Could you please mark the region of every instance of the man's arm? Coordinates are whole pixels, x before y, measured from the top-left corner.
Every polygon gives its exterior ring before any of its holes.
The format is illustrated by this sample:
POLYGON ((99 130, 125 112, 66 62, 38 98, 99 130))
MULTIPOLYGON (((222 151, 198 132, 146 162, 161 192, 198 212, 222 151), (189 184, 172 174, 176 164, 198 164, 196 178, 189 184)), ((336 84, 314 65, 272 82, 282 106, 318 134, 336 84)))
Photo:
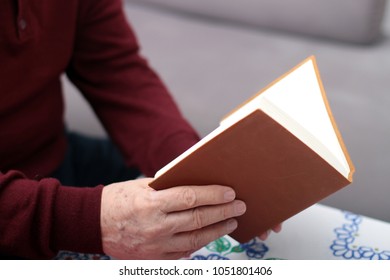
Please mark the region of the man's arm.
POLYGON ((183 118, 177 107, 160 79, 139 54, 139 46, 133 32, 129 26, 123 13, 121 0, 89 0, 80 2, 79 20, 74 51, 67 73, 70 78, 82 92, 94 109, 107 131, 124 155, 128 165, 139 167, 144 174, 151 177, 159 169, 199 140, 198 135, 183 118))
MULTIPOLYGON (((184 120, 172 98, 159 78, 140 55, 137 40, 125 18, 120 0, 93 0, 81 2, 80 21, 75 44, 75 50, 67 72, 69 77, 83 93, 91 104, 112 138, 116 142, 123 153, 128 164, 138 166, 146 176, 153 176, 156 171, 198 141, 199 137, 189 124, 184 120)), ((103 247, 105 252, 120 258, 142 257, 151 258, 172 258, 183 256, 183 252, 190 252, 225 234, 230 233, 237 224, 230 218, 243 214, 234 210, 238 203, 246 207, 243 202, 214 200, 212 207, 200 198, 222 192, 220 188, 202 186, 200 193, 194 196, 199 204, 189 205, 179 211, 187 220, 176 220, 176 225, 170 225, 173 229, 163 223, 169 217, 173 217, 172 213, 163 211, 160 204, 172 199, 175 206, 181 203, 173 198, 182 192, 183 188, 194 192, 194 186, 183 186, 169 190, 154 192, 149 188, 146 180, 136 180, 108 186, 104 189, 102 197, 102 223, 103 247), (150 205, 146 202, 140 204, 132 203, 143 199, 142 195, 149 197, 150 193, 162 194, 171 193, 166 196, 158 195, 154 204, 150 205), (199 220, 196 227, 182 228, 183 225, 191 225, 198 218, 190 213, 201 213, 202 217, 209 217, 209 220, 199 220), (142 223, 132 228, 129 224, 139 222, 139 217, 143 217, 142 223), (116 207, 107 207, 107 205, 123 205, 121 211, 116 207), (145 231, 141 231, 148 223, 153 226, 145 231), (139 249, 144 250, 142 255, 136 253, 139 249), (136 188, 141 186, 142 191, 136 188)))
POLYGON ((54 257, 59 250, 67 250, 88 253, 105 253, 116 258, 125 259, 175 259, 186 256, 212 241, 231 232, 238 226, 234 218, 244 213, 246 208, 244 202, 235 200, 235 193, 231 188, 222 186, 183 186, 161 191, 156 191, 147 186, 151 179, 142 179, 112 184, 105 187, 85 188, 63 187, 56 179, 29 180, 19 171, 11 171, 0 175, 0 256, 13 256, 31 259, 46 259, 54 257))
POLYGON ((23 174, 17 171, 10 171, 4 174, 0 174, 0 254, 31 259, 45 259, 54 257, 59 249, 80 251, 92 253, 102 253, 100 225, 100 212, 102 187, 88 188, 61 187, 59 182, 54 179, 31 180, 26 178, 23 174), (83 234, 78 234, 81 230, 83 234))

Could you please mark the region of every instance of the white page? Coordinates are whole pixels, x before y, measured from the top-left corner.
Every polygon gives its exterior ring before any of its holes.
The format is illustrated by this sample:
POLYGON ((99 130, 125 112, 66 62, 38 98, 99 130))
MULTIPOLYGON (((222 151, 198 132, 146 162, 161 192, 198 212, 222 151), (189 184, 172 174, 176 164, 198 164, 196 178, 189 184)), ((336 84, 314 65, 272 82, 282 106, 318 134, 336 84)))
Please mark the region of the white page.
POLYGON ((250 102, 245 105, 222 122, 222 125, 229 126, 251 112, 259 108, 281 124, 303 142, 315 151, 343 175, 348 179, 350 169, 339 142, 330 119, 323 99, 321 90, 312 60, 309 60, 280 80, 250 102))
POLYGON ((157 172, 155 177, 159 176, 206 143, 221 133, 229 127, 254 111, 260 109, 282 125, 304 143, 311 148, 337 170, 342 175, 347 178, 349 177, 350 169, 333 127, 323 99, 321 90, 314 66, 313 61, 308 59, 308 61, 268 88, 262 93, 229 116, 221 122, 220 126, 213 131, 188 150, 157 172))

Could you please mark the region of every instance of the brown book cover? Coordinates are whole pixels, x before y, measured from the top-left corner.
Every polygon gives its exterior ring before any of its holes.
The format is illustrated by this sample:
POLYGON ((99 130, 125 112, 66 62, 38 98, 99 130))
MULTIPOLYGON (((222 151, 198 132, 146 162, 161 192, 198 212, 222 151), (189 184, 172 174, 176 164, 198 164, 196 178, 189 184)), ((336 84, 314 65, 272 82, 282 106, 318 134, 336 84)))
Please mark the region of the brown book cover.
MULTIPOLYGON (((336 126, 325 97, 322 85, 319 80, 322 96, 332 124, 349 167, 349 172, 348 176, 343 175, 319 155, 278 122, 260 109, 254 110, 209 139, 193 151, 172 164, 152 181, 150 186, 156 190, 183 185, 196 185, 219 184, 233 187, 237 194, 237 198, 243 200, 247 205, 247 212, 242 216, 238 217, 238 227, 230 236, 240 242, 246 242, 303 210, 347 185, 351 182, 354 169, 336 126)), ((312 61, 319 79, 314 57, 304 61, 312 61)), ((283 76, 272 84, 276 84, 283 76)), ((284 76, 294 71, 295 68, 284 76)))

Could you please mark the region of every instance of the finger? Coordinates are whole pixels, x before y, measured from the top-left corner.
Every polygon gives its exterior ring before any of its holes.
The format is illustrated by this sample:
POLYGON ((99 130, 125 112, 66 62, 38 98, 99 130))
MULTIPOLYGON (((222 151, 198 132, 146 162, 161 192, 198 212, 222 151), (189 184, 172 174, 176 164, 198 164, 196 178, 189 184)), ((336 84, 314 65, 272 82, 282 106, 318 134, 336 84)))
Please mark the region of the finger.
MULTIPOLYGON (((271 230, 267 230, 267 231, 259 235, 259 238, 264 241, 268 238, 271 233, 271 230)), ((279 225, 274 226, 272 229, 273 232, 278 233, 282 230, 282 224, 277 224, 279 225)))
POLYGON ((185 210, 201 206, 221 204, 233 201, 235 197, 235 193, 233 189, 229 187, 217 185, 206 185, 202 186, 181 186, 153 192, 154 199, 159 202, 161 212, 167 213, 185 210))
POLYGON ((242 201, 236 200, 232 202, 219 205, 207 206, 199 207, 188 210, 177 212, 169 213, 164 221, 167 225, 167 227, 171 229, 171 233, 176 233, 188 231, 192 231, 198 229, 238 216, 244 214, 246 210, 246 204, 242 201))
POLYGON ((204 228, 189 232, 180 233, 173 236, 170 242, 167 242, 166 246, 166 251, 172 253, 187 252, 185 253, 197 251, 211 242, 234 231, 237 227, 237 221, 233 218, 204 228))
POLYGON ((277 226, 273 227, 273 229, 272 229, 275 233, 279 233, 282 229, 282 224, 278 224, 277 226))
POLYGON ((265 232, 260 235, 259 234, 259 238, 263 241, 265 241, 268 237, 270 233, 270 230, 269 230, 265 232))

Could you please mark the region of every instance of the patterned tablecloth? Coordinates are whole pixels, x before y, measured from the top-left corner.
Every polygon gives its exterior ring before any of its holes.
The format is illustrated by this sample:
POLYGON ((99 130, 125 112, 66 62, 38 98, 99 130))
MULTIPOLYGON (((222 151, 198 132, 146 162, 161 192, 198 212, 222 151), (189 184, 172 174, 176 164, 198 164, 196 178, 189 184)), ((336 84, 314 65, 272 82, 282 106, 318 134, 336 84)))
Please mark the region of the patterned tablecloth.
MULTIPOLYGON (((337 209, 317 204, 296 215, 284 223, 282 232, 272 235, 264 242, 256 238, 245 244, 240 244, 228 236, 223 237, 213 242, 191 255, 190 259, 199 260, 242 259, 282 259, 307 260, 312 259, 316 260, 345 259, 379 259, 390 260, 390 223, 385 222, 337 209)), ((108 256, 84 254, 69 252, 60 252, 55 259, 112 259, 108 256)))

